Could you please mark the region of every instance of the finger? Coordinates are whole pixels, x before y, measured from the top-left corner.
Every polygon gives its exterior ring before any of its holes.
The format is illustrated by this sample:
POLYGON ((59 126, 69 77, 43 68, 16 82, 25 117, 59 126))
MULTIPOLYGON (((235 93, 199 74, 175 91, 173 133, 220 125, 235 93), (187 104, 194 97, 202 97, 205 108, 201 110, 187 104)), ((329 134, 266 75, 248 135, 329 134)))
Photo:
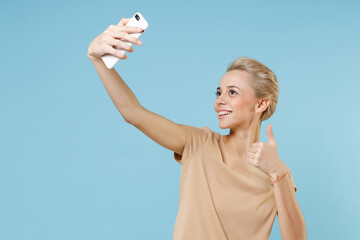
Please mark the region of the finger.
POLYGON ((116 49, 109 45, 106 45, 104 48, 104 50, 108 53, 109 53, 114 56, 124 60, 125 59, 128 57, 124 54, 126 53, 121 53, 116 49))
POLYGON ((268 142, 269 144, 274 143, 276 143, 275 140, 272 129, 272 124, 269 124, 268 128, 267 129, 268 142))
POLYGON ((133 48, 126 43, 120 40, 112 38, 109 38, 103 41, 107 42, 106 43, 115 47, 118 47, 124 50, 129 52, 133 52, 134 50, 133 48))
POLYGON ((133 51, 133 48, 126 43, 120 40, 116 39, 113 38, 113 37, 106 35, 108 36, 104 37, 104 43, 105 43, 112 46, 116 47, 120 47, 122 49, 130 52, 133 51))
POLYGON ((248 158, 254 158, 255 156, 255 154, 251 152, 248 153, 248 158))
POLYGON ((130 33, 139 33, 143 31, 143 29, 139 27, 128 26, 124 26, 114 25, 113 26, 111 30, 120 31, 130 33))
POLYGON ((248 159, 247 157, 247 161, 251 164, 254 165, 255 159, 251 157, 250 157, 248 159))
POLYGON ((110 31, 117 32, 134 33, 139 33, 143 32, 142 28, 138 27, 127 26, 117 25, 110 25, 105 31, 105 32, 110 31))
POLYGON ((252 144, 251 147, 256 148, 260 145, 262 144, 260 142, 256 142, 252 144))
POLYGON ((256 149, 252 149, 254 150, 250 150, 249 153, 253 154, 257 154, 258 152, 258 150, 256 149))
POLYGON ((116 25, 121 25, 125 26, 130 20, 130 18, 122 18, 121 21, 116 25))
POLYGON ((253 144, 249 149, 249 151, 251 151, 255 152, 260 150, 261 148, 260 144, 253 144))
POLYGON ((248 153, 248 155, 254 156, 258 156, 260 152, 258 149, 252 149, 254 150, 249 150, 248 153))
POLYGON ((127 40, 127 42, 131 42, 132 43, 140 46, 141 44, 142 46, 142 42, 138 39, 137 38, 130 35, 124 32, 113 31, 109 31, 109 35, 113 37, 114 38, 127 40))

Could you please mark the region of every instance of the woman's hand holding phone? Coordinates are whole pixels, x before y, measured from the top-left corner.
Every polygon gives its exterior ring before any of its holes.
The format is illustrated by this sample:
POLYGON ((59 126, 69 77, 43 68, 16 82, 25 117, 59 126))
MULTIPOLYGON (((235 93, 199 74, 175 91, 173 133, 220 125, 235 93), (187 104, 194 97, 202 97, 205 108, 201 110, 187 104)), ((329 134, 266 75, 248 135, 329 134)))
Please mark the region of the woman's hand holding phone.
POLYGON ((133 52, 135 50, 125 42, 130 42, 139 46, 143 43, 137 38, 130 35, 132 33, 142 33, 143 29, 139 27, 135 27, 127 26, 126 25, 130 20, 130 18, 122 18, 120 22, 116 25, 111 25, 102 33, 93 40, 90 44, 88 50, 88 57, 91 59, 97 59, 107 53, 117 57, 124 60, 128 57, 124 53, 120 53, 116 48, 117 47, 129 52, 133 52))

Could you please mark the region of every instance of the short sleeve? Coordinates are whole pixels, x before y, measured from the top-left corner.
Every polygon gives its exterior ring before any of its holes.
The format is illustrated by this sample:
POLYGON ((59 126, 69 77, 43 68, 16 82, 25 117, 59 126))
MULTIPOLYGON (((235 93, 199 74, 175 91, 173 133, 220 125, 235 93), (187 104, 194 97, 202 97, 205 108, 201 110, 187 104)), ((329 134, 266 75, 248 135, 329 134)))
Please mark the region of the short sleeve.
POLYGON ((174 159, 182 165, 183 165, 184 161, 185 163, 189 157, 202 147, 202 146, 206 141, 209 135, 212 131, 207 127, 203 126, 199 128, 187 125, 182 124, 178 124, 181 126, 185 129, 186 135, 186 139, 182 155, 178 154, 179 153, 174 152, 174 159))

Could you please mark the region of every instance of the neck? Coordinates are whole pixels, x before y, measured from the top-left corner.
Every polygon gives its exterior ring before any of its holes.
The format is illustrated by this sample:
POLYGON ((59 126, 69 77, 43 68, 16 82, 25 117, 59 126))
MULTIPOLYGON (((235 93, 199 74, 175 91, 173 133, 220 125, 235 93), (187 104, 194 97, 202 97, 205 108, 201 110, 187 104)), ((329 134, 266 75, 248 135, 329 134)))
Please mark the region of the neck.
POLYGON ((260 128, 261 122, 260 120, 257 122, 255 122, 251 124, 246 128, 230 129, 230 131, 229 135, 224 136, 224 140, 228 147, 235 153, 243 159, 247 159, 247 153, 252 144, 259 141, 260 133, 260 128))

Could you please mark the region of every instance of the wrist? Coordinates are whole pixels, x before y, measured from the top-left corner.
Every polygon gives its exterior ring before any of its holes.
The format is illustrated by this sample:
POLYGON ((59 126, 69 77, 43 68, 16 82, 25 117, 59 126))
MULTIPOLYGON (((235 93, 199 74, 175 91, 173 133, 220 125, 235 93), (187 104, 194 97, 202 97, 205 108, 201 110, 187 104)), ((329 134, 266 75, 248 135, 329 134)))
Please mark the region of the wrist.
POLYGON ((279 181, 281 177, 281 180, 284 176, 285 175, 289 172, 289 170, 285 165, 279 168, 275 171, 269 174, 271 182, 279 181))
POLYGON ((91 61, 96 60, 100 60, 101 58, 100 57, 96 57, 92 55, 91 55, 88 53, 87 55, 88 57, 91 61))
POLYGON ((89 54, 88 53, 88 58, 91 60, 96 60, 100 58, 98 58, 93 56, 89 54))

